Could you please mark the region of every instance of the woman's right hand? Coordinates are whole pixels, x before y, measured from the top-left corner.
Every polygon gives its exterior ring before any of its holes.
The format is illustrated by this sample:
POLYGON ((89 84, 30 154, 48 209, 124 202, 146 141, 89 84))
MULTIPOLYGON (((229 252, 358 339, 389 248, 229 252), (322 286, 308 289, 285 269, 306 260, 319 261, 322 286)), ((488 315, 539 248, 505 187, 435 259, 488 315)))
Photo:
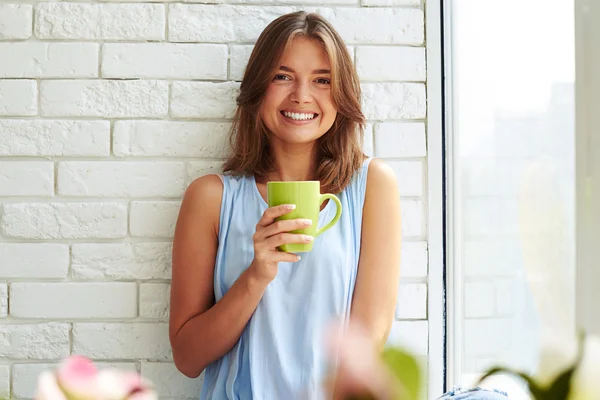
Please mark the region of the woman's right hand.
POLYGON ((275 219, 292 211, 295 207, 292 205, 280 205, 278 206, 267 208, 256 226, 256 230, 253 236, 254 248, 254 259, 249 268, 261 279, 265 279, 270 282, 275 278, 279 262, 297 262, 300 258, 298 255, 281 251, 276 247, 286 244, 294 243, 305 244, 314 239, 309 235, 289 233, 291 231, 306 228, 313 222, 309 219, 295 219, 275 221, 275 219))

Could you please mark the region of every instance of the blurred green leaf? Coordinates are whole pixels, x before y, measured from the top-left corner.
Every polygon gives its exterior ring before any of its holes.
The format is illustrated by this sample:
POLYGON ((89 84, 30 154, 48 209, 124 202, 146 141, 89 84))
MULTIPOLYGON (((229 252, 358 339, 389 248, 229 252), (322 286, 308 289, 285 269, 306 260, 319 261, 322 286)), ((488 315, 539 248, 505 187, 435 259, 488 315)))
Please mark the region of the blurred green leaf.
POLYGON ((384 350, 382 357, 385 363, 390 369, 393 374, 401 384, 405 391, 402 400, 419 400, 419 394, 422 384, 422 378, 420 369, 416 358, 410 353, 401 348, 395 347, 389 347, 384 350))

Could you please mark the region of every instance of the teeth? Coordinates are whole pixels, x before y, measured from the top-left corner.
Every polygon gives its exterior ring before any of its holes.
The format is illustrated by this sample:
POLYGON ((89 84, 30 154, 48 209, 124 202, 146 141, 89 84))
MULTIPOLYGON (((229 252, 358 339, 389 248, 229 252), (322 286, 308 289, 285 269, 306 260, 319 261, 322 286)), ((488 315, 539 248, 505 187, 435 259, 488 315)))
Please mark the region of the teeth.
POLYGON ((298 113, 284 112, 283 114, 288 118, 296 120, 309 120, 314 118, 316 114, 312 113, 308 114, 304 113, 298 113))

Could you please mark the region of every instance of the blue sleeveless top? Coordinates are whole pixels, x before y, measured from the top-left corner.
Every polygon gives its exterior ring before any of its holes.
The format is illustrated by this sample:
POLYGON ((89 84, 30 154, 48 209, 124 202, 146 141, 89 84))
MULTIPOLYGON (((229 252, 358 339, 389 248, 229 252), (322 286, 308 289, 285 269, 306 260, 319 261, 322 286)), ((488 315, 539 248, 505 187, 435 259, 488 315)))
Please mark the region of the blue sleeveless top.
MULTIPOLYGON (((302 253, 298 263, 279 263, 277 276, 268 286, 258 306, 238 341, 230 351, 205 369, 201 399, 212 400, 276 400, 324 399, 322 390, 328 367, 323 339, 327 326, 335 320, 346 320, 349 315, 357 273, 360 249, 362 215, 370 157, 357 172, 350 185, 337 195, 342 205, 342 217, 332 228, 315 238, 312 252, 302 253)), ((225 175, 220 215, 219 242, 214 272, 214 299, 218 302, 253 260, 253 236, 257 222, 268 207, 258 190, 254 177, 225 175)), ((336 204, 330 200, 319 215, 319 228, 334 218, 336 204)))

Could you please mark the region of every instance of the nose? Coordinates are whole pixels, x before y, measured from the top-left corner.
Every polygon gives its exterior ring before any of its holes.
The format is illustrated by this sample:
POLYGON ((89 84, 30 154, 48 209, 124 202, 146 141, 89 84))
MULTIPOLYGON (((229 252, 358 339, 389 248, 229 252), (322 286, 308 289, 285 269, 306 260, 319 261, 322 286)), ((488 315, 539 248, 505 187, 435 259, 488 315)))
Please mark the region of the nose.
POLYGON ((310 83, 298 80, 297 80, 293 90, 290 95, 290 100, 295 103, 302 104, 310 103, 312 99, 312 96, 310 92, 310 83))

